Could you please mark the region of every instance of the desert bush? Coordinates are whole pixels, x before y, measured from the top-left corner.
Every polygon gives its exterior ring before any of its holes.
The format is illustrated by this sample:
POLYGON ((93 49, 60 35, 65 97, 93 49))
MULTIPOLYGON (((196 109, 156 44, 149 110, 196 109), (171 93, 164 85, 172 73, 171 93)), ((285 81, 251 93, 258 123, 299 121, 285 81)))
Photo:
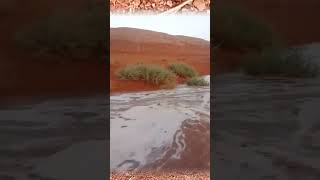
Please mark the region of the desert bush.
POLYGON ((260 49, 264 47, 273 46, 280 43, 275 39, 277 39, 270 29, 264 24, 256 19, 251 15, 247 13, 239 7, 225 5, 214 12, 213 19, 215 25, 213 27, 213 38, 215 42, 223 42, 223 46, 234 48, 247 48, 260 49))
POLYGON ((16 44, 22 49, 35 55, 40 56, 48 55, 61 56, 80 58, 87 58, 91 56, 97 57, 103 55, 106 49, 106 11, 102 5, 94 5, 86 9, 77 11, 65 11, 57 12, 52 15, 21 29, 21 30, 16 33, 16 44))
POLYGON ((319 68, 317 65, 308 60, 304 57, 297 51, 284 51, 280 49, 271 48, 267 48, 259 52, 251 53, 246 56, 244 62, 243 66, 243 70, 250 75, 265 76, 273 76, 294 77, 314 77, 318 74, 319 68))
POLYGON ((170 71, 159 65, 136 63, 138 64, 128 65, 121 69, 117 72, 117 76, 121 79, 128 80, 143 80, 147 82, 155 85, 159 85, 164 88, 171 88, 175 87, 176 83, 176 75, 170 71))
POLYGON ((182 63, 172 63, 174 64, 170 64, 168 68, 174 73, 179 76, 182 77, 186 78, 190 78, 194 77, 198 75, 196 71, 190 66, 186 64, 182 63))
POLYGON ((208 86, 209 84, 206 80, 201 77, 193 77, 187 80, 187 85, 192 86, 208 86))

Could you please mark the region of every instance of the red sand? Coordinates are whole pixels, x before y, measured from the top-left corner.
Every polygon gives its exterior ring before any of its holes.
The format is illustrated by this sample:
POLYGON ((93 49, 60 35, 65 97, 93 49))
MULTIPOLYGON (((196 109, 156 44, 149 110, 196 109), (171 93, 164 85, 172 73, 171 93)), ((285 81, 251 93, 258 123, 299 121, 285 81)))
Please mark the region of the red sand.
POLYGON ((115 76, 115 72, 119 69, 129 64, 133 64, 138 62, 142 62, 146 64, 157 64, 165 66, 175 62, 182 62, 193 66, 201 75, 210 74, 210 55, 209 42, 207 41, 197 39, 188 37, 177 37, 157 32, 148 31, 129 28, 119 28, 113 29, 112 27, 110 37, 111 41, 110 46, 110 89, 111 93, 147 90, 151 90, 158 89, 158 87, 139 81, 126 81, 120 80, 115 76))
POLYGON ((122 59, 120 60, 111 61, 110 70, 110 93, 125 92, 135 91, 148 90, 153 90, 158 89, 158 87, 148 84, 142 81, 128 81, 120 80, 115 76, 115 72, 122 67, 128 64, 133 64, 138 62, 142 62, 152 64, 158 64, 166 66, 170 63, 177 62, 181 62, 186 63, 193 66, 201 75, 210 74, 209 56, 202 59, 195 57, 187 57, 184 61, 162 60, 165 58, 172 59, 176 59, 180 56, 175 56, 165 57, 160 55, 156 56, 145 56, 130 54, 112 54, 110 59, 122 59))

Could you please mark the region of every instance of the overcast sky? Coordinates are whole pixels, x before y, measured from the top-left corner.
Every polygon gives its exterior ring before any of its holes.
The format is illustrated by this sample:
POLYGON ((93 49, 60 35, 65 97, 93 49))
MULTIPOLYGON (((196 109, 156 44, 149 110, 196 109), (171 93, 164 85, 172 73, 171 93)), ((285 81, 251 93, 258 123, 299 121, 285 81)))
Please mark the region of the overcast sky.
POLYGON ((200 38, 210 41, 210 15, 174 15, 170 16, 140 15, 133 16, 125 15, 127 16, 115 15, 110 16, 110 27, 130 27, 155 31, 167 33, 173 35, 182 35, 200 38))

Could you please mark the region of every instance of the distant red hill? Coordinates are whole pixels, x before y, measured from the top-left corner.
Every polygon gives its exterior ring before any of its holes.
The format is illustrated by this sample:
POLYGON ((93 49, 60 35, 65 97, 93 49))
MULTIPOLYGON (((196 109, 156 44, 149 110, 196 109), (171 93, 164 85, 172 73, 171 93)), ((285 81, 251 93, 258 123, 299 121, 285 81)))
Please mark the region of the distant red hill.
POLYGON ((131 28, 110 28, 110 49, 112 53, 119 52, 133 53, 160 54, 166 53, 167 55, 172 54, 179 54, 183 55, 190 54, 208 54, 210 46, 210 42, 202 39, 192 37, 182 36, 178 36, 170 35, 165 33, 139 29, 131 28))

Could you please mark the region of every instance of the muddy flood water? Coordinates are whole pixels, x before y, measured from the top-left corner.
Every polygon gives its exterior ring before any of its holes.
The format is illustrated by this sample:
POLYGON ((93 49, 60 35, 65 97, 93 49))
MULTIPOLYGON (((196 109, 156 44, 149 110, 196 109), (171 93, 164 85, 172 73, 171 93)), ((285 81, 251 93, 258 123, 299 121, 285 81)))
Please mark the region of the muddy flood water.
MULTIPOLYGON (((213 111, 212 119, 213 127, 212 131, 214 135, 211 140, 215 142, 213 151, 215 156, 212 168, 216 178, 226 180, 238 179, 242 180, 253 179, 292 180, 299 180, 303 179, 312 180, 320 180, 320 77, 314 79, 258 78, 250 77, 240 73, 231 73, 213 77, 214 88, 213 99, 211 100, 213 111)), ((320 45, 314 44, 303 47, 303 53, 311 60, 320 64, 320 45)))
MULTIPOLYGON (((210 165, 210 87, 189 87, 185 85, 179 85, 175 90, 162 90, 134 93, 130 93, 115 95, 110 97, 111 122, 110 127, 110 167, 112 171, 142 170, 191 169, 205 169, 209 171, 210 165)), ((209 75, 205 79, 210 80, 209 75)))
POLYGON ((108 138, 107 133, 109 129, 107 96, 101 95, 96 96, 65 98, 47 98, 22 104, 10 105, 1 105, 0 111, 0 180, 66 180, 75 179, 79 180, 98 179, 103 179, 107 176, 106 171, 108 166, 106 161, 107 157, 108 138))

